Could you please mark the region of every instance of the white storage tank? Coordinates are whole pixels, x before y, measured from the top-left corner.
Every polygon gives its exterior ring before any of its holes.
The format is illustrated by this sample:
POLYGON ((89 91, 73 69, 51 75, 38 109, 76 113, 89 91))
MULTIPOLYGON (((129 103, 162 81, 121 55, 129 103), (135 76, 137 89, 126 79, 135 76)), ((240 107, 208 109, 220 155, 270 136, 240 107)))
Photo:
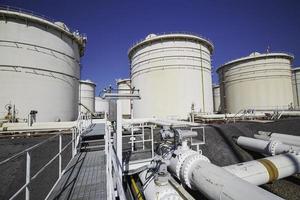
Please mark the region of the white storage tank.
POLYGON ((0 10, 0 83, 1 87, 0 100, 0 113, 5 111, 5 105, 10 104, 15 106, 19 120, 26 120, 31 110, 37 110, 36 120, 39 122, 56 121, 65 121, 76 120, 78 113, 78 92, 80 72, 80 57, 83 56, 86 38, 81 36, 78 32, 72 34, 69 30, 63 23, 53 23, 43 18, 20 12, 22 11, 0 10))
POLYGON ((292 69, 292 80, 293 92, 294 104, 294 108, 299 109, 300 107, 300 95, 299 97, 300 91, 300 67, 292 69))
POLYGON ((246 57, 231 61, 225 64, 218 69, 220 87, 222 112, 227 113, 237 113, 244 109, 261 109, 265 110, 282 109, 287 109, 292 105, 293 99, 291 75, 291 63, 293 59, 293 56, 283 53, 272 53, 260 54, 256 52, 246 57))
POLYGON ((133 118, 152 117, 187 119, 192 110, 199 112, 213 113, 212 85, 211 70, 211 54, 213 50, 213 46, 211 42, 199 36, 187 34, 172 34, 158 35, 150 34, 146 39, 133 46, 129 51, 129 57, 131 65, 131 85, 140 91, 141 100, 133 101, 133 118))
POLYGON ((109 101, 104 99, 100 97, 95 97, 95 112, 98 113, 108 113, 109 111, 109 101))
MULTIPOLYGON (((131 83, 130 79, 119 79, 117 80, 117 84, 118 92, 121 93, 131 93, 131 83)), ((124 100, 126 99, 120 101, 122 101, 122 114, 123 118, 130 118, 131 116, 131 100, 124 100)))
POLYGON ((220 102, 220 89, 219 85, 213 85, 213 96, 214 108, 214 112, 217 113, 221 111, 220 102))
POLYGON ((80 95, 79 93, 80 99, 79 97, 80 102, 79 106, 80 108, 80 112, 85 113, 94 113, 95 111, 95 90, 96 84, 89 80, 81 80, 80 83, 80 88, 79 86, 80 95))

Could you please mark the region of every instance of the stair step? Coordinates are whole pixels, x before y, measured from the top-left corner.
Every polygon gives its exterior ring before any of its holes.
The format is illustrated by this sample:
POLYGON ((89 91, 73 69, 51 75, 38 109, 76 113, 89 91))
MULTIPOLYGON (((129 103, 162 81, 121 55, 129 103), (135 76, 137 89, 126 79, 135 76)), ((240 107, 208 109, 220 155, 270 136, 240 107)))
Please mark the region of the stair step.
POLYGON ((106 142, 105 141, 104 139, 101 139, 97 140, 85 140, 80 143, 84 143, 82 144, 90 143, 102 142, 106 142))
POLYGON ((101 148, 105 148, 105 145, 99 145, 95 146, 84 146, 80 148, 82 149, 90 149, 101 148))

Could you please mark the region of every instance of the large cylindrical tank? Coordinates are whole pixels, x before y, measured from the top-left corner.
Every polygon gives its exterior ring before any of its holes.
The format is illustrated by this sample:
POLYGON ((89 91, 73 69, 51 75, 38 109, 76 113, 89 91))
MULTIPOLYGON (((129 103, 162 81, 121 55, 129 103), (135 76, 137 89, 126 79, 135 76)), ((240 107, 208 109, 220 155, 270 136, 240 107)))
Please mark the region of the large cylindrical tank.
POLYGON ((80 108, 80 112, 84 113, 88 113, 89 112, 94 113, 95 111, 95 90, 96 84, 89 80, 81 80, 80 83, 80 88, 79 86, 80 95, 79 93, 80 99, 79 97, 80 102, 79 106, 80 108))
POLYGON ((76 120, 78 113, 78 91, 80 72, 80 58, 84 54, 85 38, 80 36, 79 33, 71 33, 64 23, 58 22, 54 23, 42 18, 27 14, 20 11, 0 10, 0 83, 1 87, 0 100, 0 111, 3 112, 5 105, 10 104, 15 105, 17 112, 17 116, 20 120, 27 119, 31 110, 37 110, 36 121, 63 121, 76 120))
POLYGON ((260 54, 256 52, 246 57, 231 61, 225 64, 218 69, 221 99, 221 108, 224 113, 237 113, 244 109, 288 109, 291 105, 293 101, 291 74, 291 63, 293 59, 293 56, 283 53, 272 53, 260 54))
POLYGON ((129 57, 131 65, 131 81, 132 87, 140 90, 141 100, 133 100, 133 118, 149 117, 172 118, 187 119, 191 111, 213 113, 212 87, 211 68, 211 54, 213 50, 213 44, 205 39, 195 35, 183 34, 174 34, 158 35, 150 34, 146 39, 133 46, 129 51, 129 57))
POLYGON ((98 113, 105 113, 103 112, 108 113, 109 111, 109 101, 104 99, 100 97, 95 97, 95 112, 98 113))
POLYGON ((294 104, 294 108, 299 109, 300 107, 300 95, 299 97, 300 93, 300 67, 292 69, 292 80, 293 92, 294 104))
MULTIPOLYGON (((131 83, 130 79, 120 79, 118 80, 117 81, 117 85, 119 94, 120 93, 131 93, 131 83)), ((123 118, 130 118, 131 116, 131 100, 129 99, 127 100, 125 99, 120 101, 122 101, 122 114, 123 118)))
POLYGON ((214 112, 217 113, 221 111, 220 102, 220 89, 219 85, 213 85, 213 98, 214 108, 214 112))

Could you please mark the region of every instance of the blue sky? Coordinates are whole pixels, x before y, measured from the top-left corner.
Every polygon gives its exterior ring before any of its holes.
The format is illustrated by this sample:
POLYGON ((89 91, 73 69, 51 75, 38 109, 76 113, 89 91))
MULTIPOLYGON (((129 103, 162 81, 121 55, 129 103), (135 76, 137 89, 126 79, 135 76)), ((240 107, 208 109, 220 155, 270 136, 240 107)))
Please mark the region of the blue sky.
POLYGON ((222 64, 233 59, 248 55, 254 51, 265 52, 269 45, 270 50, 276 52, 289 52, 295 55, 294 66, 300 66, 300 1, 294 0, 251 0, 245 1, 239 0, 136 0, 93 0, 82 1, 74 0, 0 0, 0 4, 3 4, 28 9, 65 23, 73 29, 77 29, 88 36, 88 40, 85 55, 82 59, 82 79, 90 79, 97 83, 97 93, 109 84, 115 84, 115 79, 129 77, 129 63, 127 55, 128 49, 137 41, 145 37, 150 33, 157 33, 183 31, 196 33, 210 39, 214 44, 215 50, 212 56, 213 74, 214 83, 218 80, 215 70, 222 64))

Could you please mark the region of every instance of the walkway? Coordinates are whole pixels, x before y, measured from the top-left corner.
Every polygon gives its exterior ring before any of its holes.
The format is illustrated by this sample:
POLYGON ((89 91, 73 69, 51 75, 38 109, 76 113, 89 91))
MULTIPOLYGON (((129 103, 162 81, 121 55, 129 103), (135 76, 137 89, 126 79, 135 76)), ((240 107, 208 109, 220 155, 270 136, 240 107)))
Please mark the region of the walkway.
MULTIPOLYGON (((98 150, 94 151, 90 149, 88 151, 84 151, 80 152, 72 159, 67 168, 61 179, 50 195, 49 199, 74 200, 85 200, 106 199, 106 195, 107 191, 106 186, 106 156, 104 150, 98 150)), ((87 146, 95 144, 93 141, 99 140, 99 137, 103 137, 105 133, 105 124, 95 124, 89 132, 83 136, 83 141, 87 146)))

